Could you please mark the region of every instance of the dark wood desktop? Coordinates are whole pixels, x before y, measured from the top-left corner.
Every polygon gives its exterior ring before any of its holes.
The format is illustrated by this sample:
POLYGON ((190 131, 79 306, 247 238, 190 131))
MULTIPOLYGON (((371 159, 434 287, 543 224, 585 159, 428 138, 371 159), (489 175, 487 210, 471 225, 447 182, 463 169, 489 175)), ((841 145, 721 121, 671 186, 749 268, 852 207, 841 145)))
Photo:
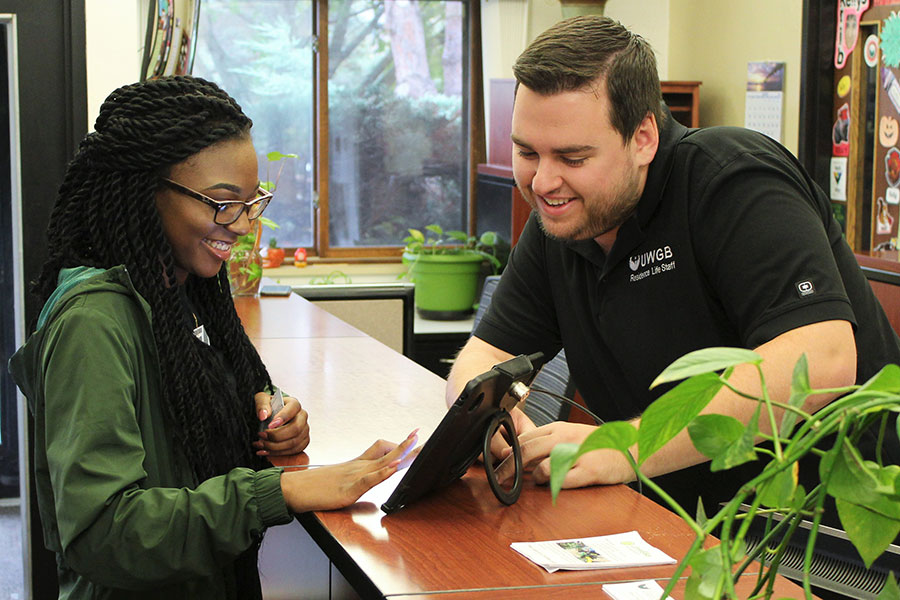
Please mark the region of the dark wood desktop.
MULTIPOLYGON (((416 598, 440 594, 444 599, 601 597, 600 586, 606 582, 656 578, 663 587, 676 566, 547 573, 509 548, 510 543, 600 535, 636 530, 648 542, 677 559, 683 555, 694 538, 689 528, 674 514, 623 485, 563 491, 554 507, 548 488, 526 481, 520 500, 512 506, 502 506, 494 497, 479 465, 474 466, 460 481, 394 514, 386 516, 379 508, 403 473, 377 486, 349 509, 298 515, 298 521, 362 598, 416 598)), ((398 441, 418 426, 422 442, 433 431, 445 413, 443 379, 294 294, 286 298, 237 298, 235 304, 275 383, 299 398, 310 414, 311 442, 306 452, 289 460, 272 461, 284 465, 329 464, 354 458, 378 437, 398 441)), ((802 590, 782 578, 778 585, 780 597, 802 598, 802 590)), ((740 590, 750 592, 754 576, 743 576, 740 590)), ((672 596, 683 598, 683 579, 672 596)))

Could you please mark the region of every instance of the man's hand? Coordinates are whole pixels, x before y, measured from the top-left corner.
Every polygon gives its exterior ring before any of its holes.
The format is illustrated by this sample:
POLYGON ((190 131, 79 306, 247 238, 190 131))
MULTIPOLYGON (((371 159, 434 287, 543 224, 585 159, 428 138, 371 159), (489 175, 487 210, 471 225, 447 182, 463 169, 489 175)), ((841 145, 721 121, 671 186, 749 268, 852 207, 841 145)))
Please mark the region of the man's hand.
MULTIPOLYGON (((523 466, 526 471, 531 471, 535 481, 540 484, 548 484, 550 477, 550 452, 558 443, 569 443, 580 444, 597 428, 589 425, 564 422, 556 422, 534 428, 519 435, 523 466)), ((627 460, 616 450, 598 450, 586 454, 579 458, 564 479, 563 488, 570 488, 601 484, 617 484, 633 480, 635 476, 627 460)), ((506 460, 497 468, 498 482, 503 483, 513 478, 515 466, 509 446, 501 456, 506 460)))
MULTIPOLYGON (((259 433, 259 439, 252 444, 257 450, 257 455, 264 456, 279 456, 299 454, 308 446, 310 439, 308 419, 308 413, 301 406, 297 399, 289 396, 284 396, 284 407, 276 414, 266 430, 259 433)), ((260 421, 264 421, 269 416, 271 409, 271 396, 263 391, 255 394, 256 412, 260 421)))
MULTIPOLYGON (((537 428, 527 415, 520 408, 513 408, 510 413, 517 436, 521 439, 522 435, 537 428)), ((503 459, 511 453, 511 445, 504 435, 505 430, 502 426, 493 436, 491 442, 491 452, 494 457, 503 459)))

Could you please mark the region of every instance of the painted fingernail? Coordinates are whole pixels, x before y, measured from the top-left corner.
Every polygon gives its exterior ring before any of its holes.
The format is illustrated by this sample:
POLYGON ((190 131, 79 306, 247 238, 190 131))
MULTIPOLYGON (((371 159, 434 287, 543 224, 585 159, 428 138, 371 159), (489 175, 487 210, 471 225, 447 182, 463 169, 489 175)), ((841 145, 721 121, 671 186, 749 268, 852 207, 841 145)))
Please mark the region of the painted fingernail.
POLYGON ((266 409, 260 409, 259 412, 259 420, 261 420, 261 421, 266 419, 268 415, 268 413, 266 409))
POLYGON ((408 436, 407 439, 411 439, 415 437, 416 437, 417 433, 420 429, 421 428, 417 428, 411 432, 408 436))
POLYGON ((268 428, 271 429, 277 428, 283 424, 283 420, 279 418, 275 418, 270 424, 268 428))
POLYGON ((266 456, 270 453, 268 451, 264 450, 260 450, 255 453, 259 456, 266 456))

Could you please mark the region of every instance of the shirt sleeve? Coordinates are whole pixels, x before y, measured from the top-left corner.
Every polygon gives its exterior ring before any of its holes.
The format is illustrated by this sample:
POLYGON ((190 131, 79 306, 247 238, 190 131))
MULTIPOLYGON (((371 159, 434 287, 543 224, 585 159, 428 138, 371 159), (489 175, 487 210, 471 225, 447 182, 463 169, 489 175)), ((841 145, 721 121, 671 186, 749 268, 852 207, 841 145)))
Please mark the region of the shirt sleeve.
POLYGON ((205 481, 195 488, 147 487, 144 463, 147 458, 137 413, 141 408, 137 400, 140 363, 134 333, 94 308, 74 307, 53 323, 45 351, 44 390, 46 449, 56 518, 65 564, 98 584, 125 589, 141 589, 190 578, 212 576, 258 539, 266 527, 291 520, 281 493, 279 468, 257 472, 243 467, 205 481))
POLYGON ((512 250, 508 263, 492 296, 491 302, 474 333, 479 338, 500 349, 515 355, 528 354, 539 351, 549 358, 555 356, 562 346, 553 295, 546 270, 547 261, 544 234, 540 231, 536 216, 532 213, 516 245, 512 250))
POLYGON ((713 177, 705 188, 698 191, 699 200, 693 207, 691 218, 698 259, 710 285, 747 347, 756 347, 791 329, 821 321, 837 319, 856 323, 831 246, 841 243, 840 231, 831 227, 830 208, 806 179, 781 158, 767 153, 753 154, 747 153, 733 159, 713 177))

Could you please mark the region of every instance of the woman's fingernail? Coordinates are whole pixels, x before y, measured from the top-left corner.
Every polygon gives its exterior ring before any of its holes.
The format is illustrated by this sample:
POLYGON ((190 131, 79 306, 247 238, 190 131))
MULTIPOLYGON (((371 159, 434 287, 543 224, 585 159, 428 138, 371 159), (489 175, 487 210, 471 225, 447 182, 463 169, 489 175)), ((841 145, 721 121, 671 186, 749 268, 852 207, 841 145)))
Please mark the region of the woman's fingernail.
POLYGON ((415 437, 416 437, 417 433, 418 432, 420 428, 417 428, 411 432, 408 436, 407 439, 411 439, 415 437))
POLYGON ((255 453, 259 456, 266 456, 270 453, 268 451, 264 450, 260 450, 255 453))
POLYGON ((283 420, 279 418, 275 418, 270 424, 268 428, 271 429, 277 428, 283 424, 283 420))
POLYGON ((260 409, 259 414, 259 420, 263 421, 267 418, 268 414, 267 410, 265 409, 260 409))

